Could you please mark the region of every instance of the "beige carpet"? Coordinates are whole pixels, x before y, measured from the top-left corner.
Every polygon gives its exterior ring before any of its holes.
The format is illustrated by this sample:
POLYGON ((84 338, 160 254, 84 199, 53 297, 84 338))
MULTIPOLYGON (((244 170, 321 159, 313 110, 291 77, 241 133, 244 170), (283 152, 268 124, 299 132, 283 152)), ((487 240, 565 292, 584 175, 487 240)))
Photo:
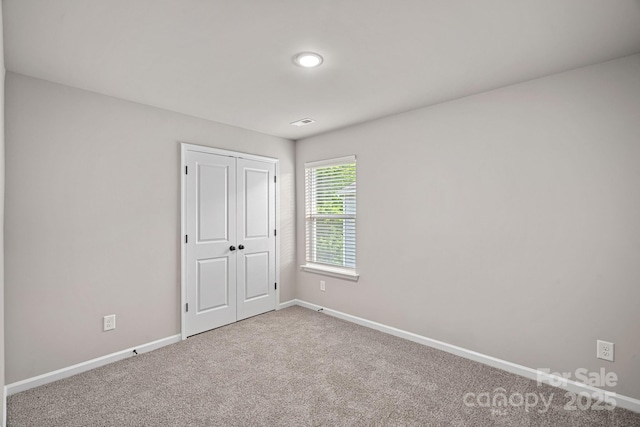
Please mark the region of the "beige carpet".
POLYGON ((640 415, 624 410, 567 410, 563 407, 568 401, 563 390, 537 386, 535 382, 499 370, 299 307, 294 307, 253 318, 190 338, 182 342, 12 396, 8 399, 8 426, 250 426, 255 425, 284 426, 555 426, 640 426, 640 415), (503 390, 512 404, 505 406, 479 406, 490 402, 481 393, 489 393, 490 401, 503 390), (547 401, 553 395, 548 411, 542 401, 532 406, 534 393, 547 401), (527 409, 518 396, 530 401, 527 409))

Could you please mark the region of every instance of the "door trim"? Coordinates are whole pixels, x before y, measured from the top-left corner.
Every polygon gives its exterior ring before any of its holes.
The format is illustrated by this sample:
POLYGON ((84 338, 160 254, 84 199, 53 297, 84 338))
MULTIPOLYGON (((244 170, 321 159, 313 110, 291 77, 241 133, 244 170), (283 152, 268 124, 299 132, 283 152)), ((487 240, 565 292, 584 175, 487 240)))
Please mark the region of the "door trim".
MULTIPOLYGON (((275 158, 228 150, 182 142, 181 143, 181 156, 180 177, 181 207, 180 234, 179 239, 181 250, 181 270, 180 281, 181 297, 180 301, 181 335, 182 340, 187 339, 186 324, 186 306, 187 294, 186 271, 186 246, 184 237, 187 233, 186 198, 186 179, 185 168, 187 164, 186 155, 187 151, 193 151, 212 154, 265 162, 274 163, 276 178, 279 174, 279 160, 275 158)), ((278 308, 280 300, 280 232, 275 237, 275 279, 278 285, 275 290, 276 296, 275 307, 278 308)), ((276 230, 280 229, 279 200, 279 183, 276 179, 275 186, 275 218, 276 230)))

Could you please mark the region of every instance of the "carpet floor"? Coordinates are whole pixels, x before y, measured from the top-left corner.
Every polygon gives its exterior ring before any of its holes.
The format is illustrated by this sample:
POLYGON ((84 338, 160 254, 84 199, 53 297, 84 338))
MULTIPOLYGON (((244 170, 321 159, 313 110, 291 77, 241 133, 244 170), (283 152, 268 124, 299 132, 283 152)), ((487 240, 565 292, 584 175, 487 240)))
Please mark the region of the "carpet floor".
POLYGON ((573 403, 575 395, 490 367, 300 307, 292 307, 252 318, 192 337, 187 340, 11 396, 8 400, 8 427, 85 426, 454 426, 640 426, 640 414, 620 409, 596 409, 583 399, 573 403))

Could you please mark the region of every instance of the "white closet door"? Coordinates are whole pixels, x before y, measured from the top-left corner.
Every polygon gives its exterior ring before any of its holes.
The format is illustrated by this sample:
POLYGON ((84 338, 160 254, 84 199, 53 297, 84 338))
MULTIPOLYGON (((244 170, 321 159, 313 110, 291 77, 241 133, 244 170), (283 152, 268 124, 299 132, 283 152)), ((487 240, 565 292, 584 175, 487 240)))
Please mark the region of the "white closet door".
POLYGON ((237 269, 236 242, 237 238, 236 163, 236 158, 191 151, 187 151, 186 197, 187 229, 186 266, 187 296, 188 310, 186 314, 186 334, 192 335, 237 321, 236 320, 236 273, 237 269))
POLYGON ((275 279, 275 164, 267 162, 238 158, 237 163, 238 228, 237 281, 237 319, 239 320, 273 310, 276 304, 275 279))
POLYGON ((275 163, 187 150, 186 155, 186 248, 185 259, 186 289, 185 335, 189 336, 276 309, 275 274, 275 163))

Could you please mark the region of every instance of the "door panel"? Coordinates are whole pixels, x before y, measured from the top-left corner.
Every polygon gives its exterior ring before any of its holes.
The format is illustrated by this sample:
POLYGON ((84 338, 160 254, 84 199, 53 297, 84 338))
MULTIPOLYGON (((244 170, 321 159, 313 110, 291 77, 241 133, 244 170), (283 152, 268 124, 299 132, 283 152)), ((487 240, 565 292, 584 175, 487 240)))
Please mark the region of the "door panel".
POLYGON ((275 167, 273 163, 238 158, 237 163, 238 195, 238 245, 242 245, 244 249, 238 251, 238 259, 237 318, 239 320, 275 309, 275 185, 274 181, 275 167))
POLYGON ((225 241, 229 240, 228 232, 229 230, 229 225, 227 216, 229 211, 228 201, 229 199, 229 185, 228 181, 230 169, 225 165, 197 164, 197 180, 198 194, 196 199, 198 206, 198 242, 220 240, 225 241))
POLYGON ((228 290, 228 286, 215 286, 216 283, 229 283, 228 276, 228 257, 218 258, 203 260, 198 260, 197 285, 197 294, 198 312, 224 307, 229 305, 228 290))
POLYGON ((262 252, 258 253, 253 253, 244 256, 245 264, 245 300, 250 300, 257 297, 268 296, 269 290, 269 252, 262 252))
POLYGON ((187 151, 187 166, 189 172, 186 177, 186 197, 187 227, 186 260, 187 300, 190 304, 185 318, 187 335, 192 335, 236 321, 236 281, 237 256, 229 247, 236 244, 236 171, 234 158, 192 151, 187 151))
POLYGON ((269 171, 245 168, 244 173, 244 189, 246 205, 244 210, 245 216, 245 239, 254 238, 268 238, 269 230, 269 171))

